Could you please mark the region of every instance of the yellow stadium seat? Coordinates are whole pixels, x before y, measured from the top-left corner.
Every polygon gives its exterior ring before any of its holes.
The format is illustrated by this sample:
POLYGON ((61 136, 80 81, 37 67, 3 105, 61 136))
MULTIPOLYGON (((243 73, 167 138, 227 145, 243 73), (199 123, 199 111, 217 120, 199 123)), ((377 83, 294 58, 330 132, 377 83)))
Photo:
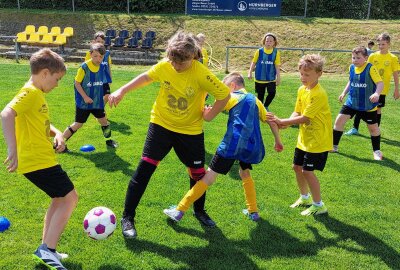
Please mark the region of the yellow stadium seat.
POLYGON ((73 36, 74 32, 74 29, 71 27, 65 27, 62 34, 67 37, 69 37, 73 36))
POLYGON ((41 44, 53 44, 53 36, 50 34, 45 34, 41 40, 38 42, 41 44))
POLYGON ((17 34, 17 38, 16 42, 21 43, 23 43, 27 41, 27 34, 25 32, 21 32, 17 34))
POLYGON ((58 45, 60 45, 61 46, 66 44, 66 36, 65 36, 61 34, 59 35, 57 35, 56 40, 52 43, 58 45))
POLYGON ((26 34, 29 35, 36 32, 35 26, 33 25, 27 25, 25 28, 24 32, 22 32, 26 34))
POLYGON ((50 33, 48 33, 54 36, 60 35, 61 33, 61 28, 57 26, 53 27, 52 26, 50 33))
POLYGON ((39 27, 36 33, 40 35, 43 35, 48 34, 48 27, 46 26, 39 26, 39 27))
POLYGON ((39 43, 40 39, 40 35, 37 33, 34 33, 30 34, 29 38, 26 42, 31 44, 38 43, 39 43))

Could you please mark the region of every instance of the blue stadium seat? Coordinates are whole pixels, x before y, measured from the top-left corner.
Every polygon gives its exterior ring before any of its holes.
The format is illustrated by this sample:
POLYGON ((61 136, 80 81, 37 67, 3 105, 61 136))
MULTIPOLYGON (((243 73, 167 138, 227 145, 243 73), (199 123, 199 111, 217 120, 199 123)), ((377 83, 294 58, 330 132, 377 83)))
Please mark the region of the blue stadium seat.
POLYGON ((155 31, 147 31, 145 35, 146 38, 151 38, 153 41, 156 37, 156 35, 155 31))
POLYGON ((125 45, 125 39, 121 37, 116 37, 114 41, 113 47, 124 47, 125 45))
POLYGON ((143 39, 141 47, 143 49, 151 49, 153 46, 153 39, 146 37, 147 38, 143 39))
POLYGON ((106 32, 106 36, 112 37, 110 38, 113 39, 116 37, 116 30, 112 29, 107 29, 106 32))
POLYGON ((135 37, 131 37, 128 41, 127 47, 130 48, 137 48, 138 46, 139 40, 135 37))
POLYGON ((105 39, 105 41, 104 45, 107 49, 107 47, 111 46, 111 42, 112 38, 111 36, 106 36, 105 39))
POLYGON ((120 30, 118 34, 118 37, 125 39, 129 38, 129 31, 125 29, 121 30, 120 30))
POLYGON ((143 35, 142 36, 142 31, 140 30, 136 30, 132 33, 132 37, 137 38, 139 40, 141 40, 143 35))

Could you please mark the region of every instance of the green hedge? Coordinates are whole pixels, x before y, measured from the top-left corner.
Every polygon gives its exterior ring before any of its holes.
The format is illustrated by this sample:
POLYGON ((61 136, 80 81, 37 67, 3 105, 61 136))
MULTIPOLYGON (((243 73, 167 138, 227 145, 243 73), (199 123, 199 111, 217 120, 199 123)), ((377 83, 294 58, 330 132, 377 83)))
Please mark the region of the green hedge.
MULTIPOLYGON (((307 0, 307 17, 328 17, 337 18, 364 19, 367 17, 369 0, 307 0)), ((172 13, 183 14, 185 11, 185 0, 130 0, 129 3, 130 12, 135 13, 172 13)), ((75 11, 97 11, 126 12, 127 8, 127 0, 74 0, 75 11)), ((370 19, 393 19, 400 18, 400 7, 399 0, 373 0, 370 12, 370 19)), ((72 0, 43 0, 39 1, 25 0, 19 0, 21 9, 43 9, 72 10, 72 0)), ((305 12, 305 4, 306 0, 282 0, 282 16, 303 16, 305 12)), ((13 0, 0 0, 0 8, 17 8, 17 1, 13 0)))

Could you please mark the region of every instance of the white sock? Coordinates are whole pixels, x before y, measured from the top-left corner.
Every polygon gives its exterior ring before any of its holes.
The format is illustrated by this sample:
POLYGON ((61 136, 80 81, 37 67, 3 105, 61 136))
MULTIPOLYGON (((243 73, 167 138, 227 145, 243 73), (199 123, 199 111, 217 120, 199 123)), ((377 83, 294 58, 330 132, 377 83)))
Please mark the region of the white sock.
POLYGON ((323 205, 323 204, 322 200, 318 202, 314 202, 313 200, 313 205, 320 207, 324 206, 323 205))
POLYGON ((308 192, 306 195, 301 194, 301 198, 305 200, 309 199, 310 195, 308 192))

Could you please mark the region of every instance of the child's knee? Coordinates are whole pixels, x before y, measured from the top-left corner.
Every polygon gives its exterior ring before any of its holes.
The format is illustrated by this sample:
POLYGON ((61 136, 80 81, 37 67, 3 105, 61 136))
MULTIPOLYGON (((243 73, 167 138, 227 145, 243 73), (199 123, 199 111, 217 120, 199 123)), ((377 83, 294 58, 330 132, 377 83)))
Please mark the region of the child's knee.
POLYGON ((294 164, 293 163, 292 168, 295 172, 296 173, 302 173, 303 171, 302 167, 298 165, 294 164))
POLYGON ((250 177, 251 176, 250 171, 249 169, 242 170, 240 167, 239 172, 239 174, 241 178, 242 179, 246 179, 250 177))

